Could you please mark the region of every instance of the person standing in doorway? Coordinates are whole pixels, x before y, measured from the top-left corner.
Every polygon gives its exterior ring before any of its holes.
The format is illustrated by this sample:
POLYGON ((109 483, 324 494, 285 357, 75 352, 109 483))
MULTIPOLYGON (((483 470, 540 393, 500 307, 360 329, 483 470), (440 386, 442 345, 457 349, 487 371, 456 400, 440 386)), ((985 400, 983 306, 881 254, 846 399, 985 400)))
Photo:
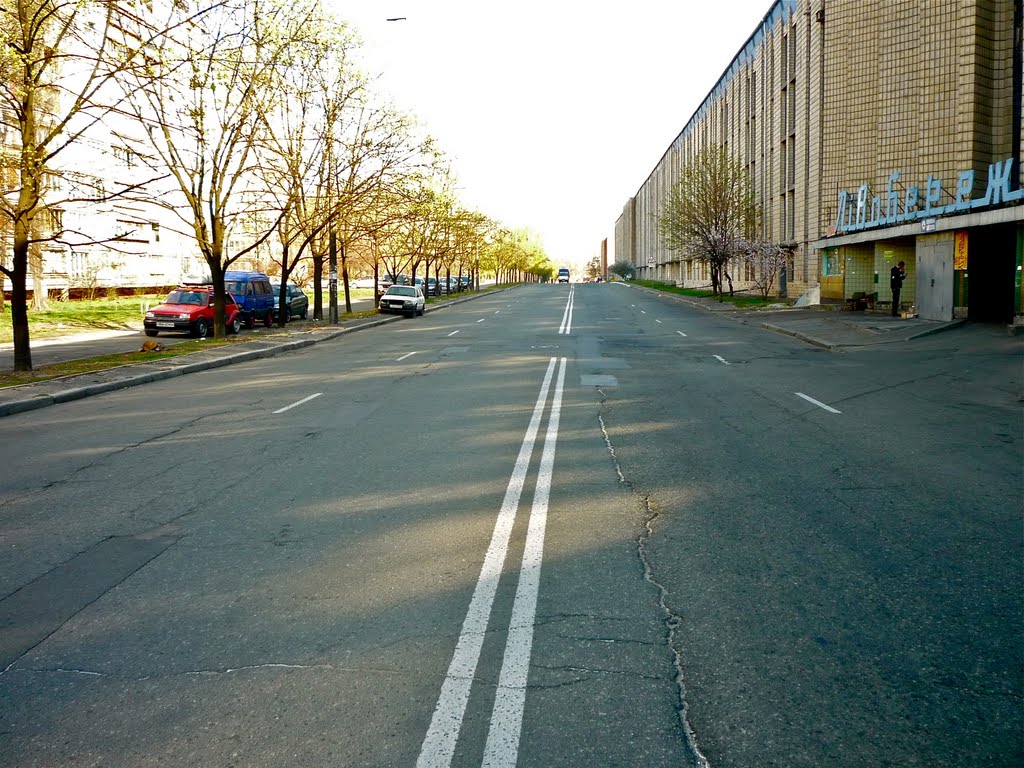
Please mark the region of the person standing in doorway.
POLYGON ((904 261, 900 261, 897 265, 892 268, 890 274, 890 286, 892 293, 892 316, 897 316, 899 312, 900 295, 903 282, 906 276, 904 261))

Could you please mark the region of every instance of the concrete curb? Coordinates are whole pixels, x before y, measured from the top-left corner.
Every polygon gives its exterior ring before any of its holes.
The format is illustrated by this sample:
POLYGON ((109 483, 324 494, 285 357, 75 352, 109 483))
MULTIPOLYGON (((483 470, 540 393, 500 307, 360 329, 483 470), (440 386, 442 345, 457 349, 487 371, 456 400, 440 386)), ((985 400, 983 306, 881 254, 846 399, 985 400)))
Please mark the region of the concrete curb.
POLYGON ((762 323, 760 327, 770 331, 794 337, 813 345, 819 347, 833 351, 839 350, 844 346, 850 346, 822 340, 799 331, 778 326, 768 323, 762 323))
POLYGON ((907 337, 907 341, 931 335, 965 325, 967 322, 966 318, 947 322, 939 326, 928 328, 907 337))

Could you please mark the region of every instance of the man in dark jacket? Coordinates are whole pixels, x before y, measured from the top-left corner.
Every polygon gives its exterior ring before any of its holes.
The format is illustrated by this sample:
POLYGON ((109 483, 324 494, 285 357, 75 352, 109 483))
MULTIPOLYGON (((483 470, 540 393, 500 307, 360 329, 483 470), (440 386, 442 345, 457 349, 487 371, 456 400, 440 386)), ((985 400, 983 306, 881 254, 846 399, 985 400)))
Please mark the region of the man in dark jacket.
POLYGON ((900 261, 897 265, 892 268, 890 274, 890 286, 892 293, 892 316, 897 316, 899 312, 900 292, 901 294, 902 285, 906 275, 904 262, 900 261))

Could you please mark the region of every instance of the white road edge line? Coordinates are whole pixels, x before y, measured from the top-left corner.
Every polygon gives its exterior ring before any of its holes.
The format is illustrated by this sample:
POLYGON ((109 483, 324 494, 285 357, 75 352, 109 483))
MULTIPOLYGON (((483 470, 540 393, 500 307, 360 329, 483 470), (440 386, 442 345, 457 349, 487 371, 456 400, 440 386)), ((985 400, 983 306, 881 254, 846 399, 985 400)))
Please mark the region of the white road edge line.
POLYGON ((322 395, 324 393, 316 393, 305 398, 277 410, 273 411, 273 414, 279 414, 289 410, 312 400, 322 395))
POLYGON ((450 766, 461 727, 502 569, 515 517, 552 379, 557 358, 551 358, 503 501, 480 573, 445 680, 416 764, 418 768, 443 768, 450 766))
POLYGON ((829 412, 837 414, 841 414, 842 412, 827 405, 803 393, 797 392, 794 394, 819 407, 829 412))
POLYGON ((681 331, 677 331, 679 330, 675 331, 680 335, 684 337, 687 337, 687 334, 681 331))
POLYGON ((450 337, 460 332, 459 330, 455 330, 447 335, 449 337, 450 337))
POLYGON ((417 353, 417 351, 412 351, 395 360, 398 362, 402 361, 413 355, 417 353))
POLYGON ((655 319, 655 322, 660 324, 663 322, 659 319, 655 319))
POLYGON ((560 410, 564 385, 566 360, 563 356, 560 361, 538 476, 507 640, 482 764, 483 768, 515 768, 523 721, 527 682, 534 630, 548 508, 560 419, 560 410))
POLYGON ((481 318, 476 321, 478 323, 484 322, 485 318, 481 318))
POLYGON ((722 357, 718 355, 714 355, 714 357, 722 363, 726 365, 730 365, 731 364, 722 357))

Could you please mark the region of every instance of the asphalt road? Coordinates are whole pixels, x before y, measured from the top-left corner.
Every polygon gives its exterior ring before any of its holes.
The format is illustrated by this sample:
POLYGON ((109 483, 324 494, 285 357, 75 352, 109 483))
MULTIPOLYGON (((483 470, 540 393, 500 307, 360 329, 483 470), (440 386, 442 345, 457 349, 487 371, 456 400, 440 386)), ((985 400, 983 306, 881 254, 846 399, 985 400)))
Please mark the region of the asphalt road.
POLYGON ((277 356, 7 417, 0 427, 0 765, 520 766, 1014 766, 1022 763, 1022 427, 1020 342, 978 325, 907 343, 836 354, 615 284, 526 286, 277 356))

